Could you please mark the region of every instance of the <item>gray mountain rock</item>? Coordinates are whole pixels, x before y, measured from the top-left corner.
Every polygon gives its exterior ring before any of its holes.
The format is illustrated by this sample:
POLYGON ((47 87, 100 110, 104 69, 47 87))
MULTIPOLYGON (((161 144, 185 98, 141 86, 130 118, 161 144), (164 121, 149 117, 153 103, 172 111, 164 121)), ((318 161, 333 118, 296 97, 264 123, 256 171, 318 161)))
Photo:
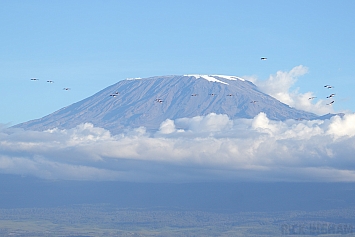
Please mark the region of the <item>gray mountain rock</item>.
POLYGON ((265 113, 269 119, 275 120, 298 119, 314 119, 319 116, 312 113, 298 110, 289 106, 262 92, 251 82, 238 77, 217 75, 185 75, 183 76, 163 76, 140 79, 127 79, 110 86, 87 98, 57 111, 42 118, 30 121, 13 126, 30 130, 44 130, 52 128, 66 129, 74 127, 82 123, 88 122, 109 130, 113 133, 117 133, 128 127, 132 128, 141 126, 145 126, 148 130, 158 129, 163 120, 206 115, 210 113, 227 114, 231 119, 240 118, 252 118, 261 112, 265 113))

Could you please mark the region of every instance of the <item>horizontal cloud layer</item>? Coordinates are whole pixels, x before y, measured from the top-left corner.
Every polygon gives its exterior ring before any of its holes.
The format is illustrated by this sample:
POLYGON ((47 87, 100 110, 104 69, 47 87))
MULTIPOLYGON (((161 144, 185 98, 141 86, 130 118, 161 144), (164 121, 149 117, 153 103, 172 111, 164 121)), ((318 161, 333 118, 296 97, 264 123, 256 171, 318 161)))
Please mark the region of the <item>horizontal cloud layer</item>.
POLYGON ((0 173, 31 175, 49 179, 88 180, 112 180, 150 182, 181 182, 218 180, 239 181, 309 181, 332 182, 355 182, 355 160, 352 156, 355 152, 355 114, 347 114, 343 117, 335 116, 328 120, 301 121, 289 120, 283 122, 269 120, 263 112, 253 119, 244 119, 230 120, 227 115, 213 113, 205 116, 164 121, 157 132, 147 132, 144 127, 136 128, 114 136, 110 132, 87 123, 68 130, 53 129, 41 132, 8 128, 0 130, 0 173))

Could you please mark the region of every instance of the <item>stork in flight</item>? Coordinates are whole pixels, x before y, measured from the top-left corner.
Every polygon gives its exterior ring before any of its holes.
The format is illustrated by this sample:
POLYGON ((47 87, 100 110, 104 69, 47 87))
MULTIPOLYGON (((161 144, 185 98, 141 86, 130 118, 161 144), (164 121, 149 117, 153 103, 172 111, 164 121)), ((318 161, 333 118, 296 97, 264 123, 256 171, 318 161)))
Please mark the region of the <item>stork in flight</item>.
POLYGON ((267 58, 265 57, 261 57, 261 60, 267 60, 267 58))
POLYGON ((316 97, 312 96, 314 97, 310 97, 307 99, 311 100, 315 98, 318 98, 316 97))
POLYGON ((63 90, 67 90, 66 91, 70 90, 70 88, 63 88, 63 90))
POLYGON ((38 81, 40 79, 36 78, 31 78, 30 80, 34 81, 38 81))
POLYGON ((336 101, 331 101, 331 102, 326 105, 331 105, 336 101))
POLYGON ((115 97, 119 95, 119 92, 114 92, 116 93, 110 94, 110 96, 115 97))
POLYGON ((332 94, 328 96, 325 98, 330 98, 335 96, 335 94, 332 94))
POLYGON ((55 82, 51 80, 47 80, 48 83, 53 83, 55 82))
POLYGON ((155 99, 156 102, 161 103, 164 101, 160 99, 155 99))
POLYGON ((330 85, 325 85, 324 87, 330 89, 334 87, 330 85))

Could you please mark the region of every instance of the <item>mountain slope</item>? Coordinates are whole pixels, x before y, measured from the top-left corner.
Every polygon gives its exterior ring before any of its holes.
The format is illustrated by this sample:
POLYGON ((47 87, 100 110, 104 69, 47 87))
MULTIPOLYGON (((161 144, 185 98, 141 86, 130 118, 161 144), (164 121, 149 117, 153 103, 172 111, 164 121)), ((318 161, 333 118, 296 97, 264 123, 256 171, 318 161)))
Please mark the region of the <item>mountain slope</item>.
POLYGON ((252 83, 237 77, 216 75, 211 76, 203 75, 185 75, 183 76, 165 76, 142 79, 126 79, 104 89, 90 97, 59 110, 42 118, 23 123, 15 126, 32 130, 43 130, 56 127, 61 129, 74 127, 81 123, 88 122, 107 129, 114 133, 120 132, 124 127, 133 127, 144 126, 148 129, 157 129, 163 120, 204 115, 211 113, 226 114, 231 118, 252 118, 261 112, 265 113, 269 118, 274 120, 297 119, 315 119, 317 115, 295 109, 262 92, 252 83))

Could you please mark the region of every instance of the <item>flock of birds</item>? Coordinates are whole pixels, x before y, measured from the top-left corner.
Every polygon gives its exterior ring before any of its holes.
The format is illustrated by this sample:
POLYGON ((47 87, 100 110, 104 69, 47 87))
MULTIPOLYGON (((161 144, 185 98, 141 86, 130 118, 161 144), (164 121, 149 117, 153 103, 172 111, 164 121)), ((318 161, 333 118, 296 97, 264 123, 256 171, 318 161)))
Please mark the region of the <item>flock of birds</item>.
MULTIPOLYGON (((109 95, 112 97, 116 97, 119 96, 120 93, 119 92, 115 92, 109 95)), ((163 103, 163 100, 159 98, 158 98, 154 100, 156 101, 155 102, 159 103, 163 103)), ((37 78, 31 78, 32 81, 39 81, 39 79, 37 78)), ((51 80, 47 80, 47 83, 53 83, 55 82, 51 80)), ((213 93, 208 94, 211 96, 215 96, 218 94, 213 93)), ((67 91, 71 89, 67 87, 66 87, 62 89, 65 90, 67 91)), ((253 100, 255 101, 251 101, 250 103, 254 103, 254 104, 259 101, 257 101, 253 100)), ((198 96, 198 94, 193 94, 190 96, 198 96)), ((229 94, 226 95, 229 96, 233 96, 235 95, 229 94)))
MULTIPOLYGON (((112 97, 116 97, 121 93, 117 92, 115 92, 109 95, 112 97)), ((326 97, 328 99, 332 99, 335 95, 335 93, 333 93, 326 97)), ((158 103, 163 103, 163 100, 159 98, 158 98, 154 100, 158 103)), ((325 88, 330 89, 334 88, 333 86, 329 85, 324 85, 325 88)), ((31 78, 30 80, 34 81, 38 81, 40 79, 36 78, 31 78)), ((326 105, 331 105, 336 101, 332 100, 326 105)), ((258 102, 259 101, 254 100, 249 102, 254 104, 258 102)), ((265 57, 264 57, 259 58, 263 61, 268 59, 265 57)), ((62 89, 67 91, 71 89, 70 88, 66 87, 62 89)), ((51 80, 47 80, 47 83, 53 83, 55 82, 51 80)), ((218 94, 212 93, 208 94, 211 96, 215 96, 218 94)), ((311 100, 316 98, 318 97, 313 96, 308 99, 311 100)), ((192 97, 198 96, 198 94, 191 94, 192 97)), ((233 96, 235 95, 229 94, 226 95, 230 97, 233 96)))
MULTIPOLYGON (((32 78, 29 80, 34 81, 39 81, 39 79, 37 78, 32 78)), ((51 83, 50 84, 55 82, 51 80, 47 80, 47 83, 51 83)), ((71 89, 67 87, 66 87, 62 89, 65 90, 67 91, 71 89)))
MULTIPOLYGON (((333 98, 335 95, 333 92, 332 94, 331 94, 325 98, 329 99, 333 98)), ((333 86, 329 85, 324 85, 325 88, 330 89, 334 88, 333 86)), ((328 103, 327 104, 327 105, 331 105, 336 101, 332 100, 328 103)), ((261 60, 267 60, 267 58, 265 57, 261 57, 261 60)), ((316 98, 318 97, 313 97, 315 96, 309 98, 309 100, 311 100, 316 98)))
MULTIPOLYGON (((331 99, 336 95, 335 93, 331 93, 330 95, 325 98, 330 99, 331 99)), ((329 85, 324 85, 324 88, 330 89, 334 88, 333 86, 329 85)), ((330 102, 325 105, 331 105, 336 101, 332 100, 330 102)), ((311 100, 315 98, 318 98, 314 96, 312 97, 310 97, 309 100, 311 100)))
MULTIPOLYGON (((115 97, 119 96, 120 93, 119 92, 115 92, 109 95, 111 97, 115 97)), ((162 103, 165 101, 159 98, 156 98, 154 101, 158 103, 162 103)), ((257 100, 254 100, 249 102, 254 104, 258 102, 257 100)), ((215 96, 218 94, 212 93, 208 94, 211 96, 215 96)), ((200 94, 191 94, 192 97, 195 97, 199 95, 200 94)), ((231 97, 235 95, 232 94, 228 94, 225 96, 231 97)))
MULTIPOLYGON (((155 102, 159 103, 163 103, 163 100, 159 98, 157 98, 156 97, 155 102)), ((258 102, 259 101, 254 100, 249 103, 253 103, 254 104, 258 102)), ((208 94, 211 96, 215 96, 218 94, 211 93, 213 94, 208 94)), ((190 96, 198 96, 198 94, 193 94, 190 96)), ((228 94, 227 96, 234 96, 232 94, 228 94)), ((112 93, 110 96, 114 96, 112 93)))

